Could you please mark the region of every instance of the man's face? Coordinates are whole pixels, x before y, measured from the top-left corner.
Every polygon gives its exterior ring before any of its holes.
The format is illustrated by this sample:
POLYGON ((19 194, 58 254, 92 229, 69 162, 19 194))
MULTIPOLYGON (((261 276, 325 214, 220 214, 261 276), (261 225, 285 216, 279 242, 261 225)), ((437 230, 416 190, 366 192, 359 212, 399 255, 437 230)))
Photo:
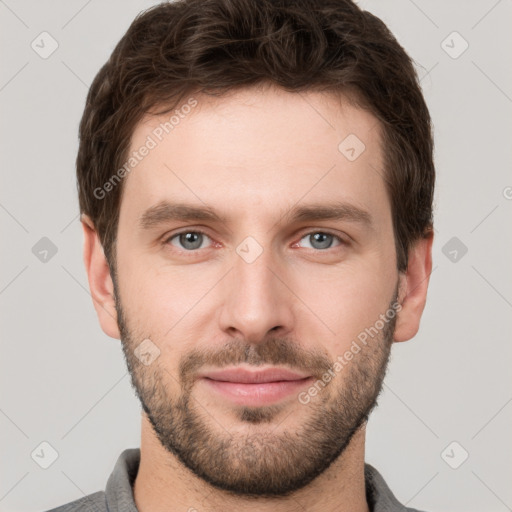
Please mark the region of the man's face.
POLYGON ((199 103, 166 134, 157 128, 171 116, 147 117, 136 128, 131 143, 131 152, 149 143, 148 135, 156 144, 125 179, 118 230, 116 291, 118 320, 125 355, 137 394, 161 444, 195 474, 219 488, 246 495, 283 495, 307 485, 340 455, 356 431, 362 427, 377 398, 388 359, 394 325, 393 315, 386 316, 396 299, 398 279, 390 203, 385 188, 379 127, 373 115, 319 93, 293 94, 274 89, 246 89, 222 98, 194 97, 199 103), (267 383, 236 383, 244 377, 219 375, 219 370, 246 369, 250 378, 268 368, 288 369, 296 376, 266 376, 267 383), (213 210, 222 220, 197 217, 173 219, 163 202, 213 210), (340 207, 336 219, 304 211, 297 217, 297 209, 340 207), (144 359, 136 349, 140 346, 159 357, 144 359))

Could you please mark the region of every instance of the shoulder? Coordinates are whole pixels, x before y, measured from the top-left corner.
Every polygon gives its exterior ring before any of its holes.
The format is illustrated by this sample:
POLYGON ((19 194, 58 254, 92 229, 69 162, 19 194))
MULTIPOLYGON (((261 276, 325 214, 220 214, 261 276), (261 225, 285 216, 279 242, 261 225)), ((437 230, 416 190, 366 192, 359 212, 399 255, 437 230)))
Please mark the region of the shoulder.
POLYGON ((400 503, 394 495, 382 476, 376 468, 366 462, 364 470, 365 474, 366 496, 371 512, 423 512, 416 509, 407 507, 400 503))
POLYGON ((104 491, 98 491, 98 492, 88 495, 69 503, 47 511, 45 512, 79 512, 83 511, 92 512, 108 512, 106 501, 106 495, 104 491))

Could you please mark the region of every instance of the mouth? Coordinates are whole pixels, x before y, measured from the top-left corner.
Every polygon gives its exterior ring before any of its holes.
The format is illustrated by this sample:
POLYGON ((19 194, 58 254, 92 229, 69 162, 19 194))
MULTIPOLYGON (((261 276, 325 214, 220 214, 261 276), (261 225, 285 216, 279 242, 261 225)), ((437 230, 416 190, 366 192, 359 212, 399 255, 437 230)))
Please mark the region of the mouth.
POLYGON ((238 405, 255 406, 267 405, 282 400, 299 391, 303 387, 309 385, 313 380, 313 376, 296 372, 283 368, 274 367, 256 371, 238 367, 234 368, 207 372, 200 375, 200 381, 204 383, 210 391, 225 398, 238 405))

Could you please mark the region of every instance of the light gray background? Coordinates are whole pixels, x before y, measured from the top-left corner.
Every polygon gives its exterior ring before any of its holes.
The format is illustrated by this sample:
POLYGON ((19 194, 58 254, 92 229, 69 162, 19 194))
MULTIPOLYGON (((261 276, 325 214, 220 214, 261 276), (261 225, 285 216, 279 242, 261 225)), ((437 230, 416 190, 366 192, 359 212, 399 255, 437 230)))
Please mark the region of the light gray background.
MULTIPOLYGON (((366 459, 380 470, 399 499, 410 506, 435 511, 512 511, 511 461, 512 391, 511 379, 512 241, 510 225, 512 204, 511 146, 512 110, 512 74, 510 70, 512 1, 372 0, 359 3, 383 19, 416 62, 435 126, 437 180, 434 266, 427 305, 419 334, 412 341, 394 346, 391 365, 379 406, 369 422, 366 459), (456 60, 447 54, 441 43, 456 30, 470 45, 456 60), (445 245, 456 236, 469 250, 454 262, 453 246, 445 245), (460 460, 465 449, 470 456, 457 470, 449 467, 460 460), (445 456, 440 455, 453 440, 459 444, 445 456)), ((119 342, 101 332, 92 304, 82 260, 82 235, 78 217, 74 164, 77 148, 77 130, 89 84, 137 13, 153 2, 80 0, 30 1, 0 0, 1 64, 0 68, 1 162, 0 219, 2 238, 0 288, 1 325, 0 410, 0 511, 40 511, 102 489, 121 450, 139 445, 140 427, 139 404, 131 389, 119 342), (47 470, 39 467, 30 455, 44 440, 51 444, 60 456, 47 470), (60 46, 48 59, 42 59, 30 46, 42 31, 48 31, 60 46), (43 236, 54 242, 59 251, 44 264, 31 250, 43 236)), ((453 53, 460 51, 463 40, 451 37, 443 45, 453 53)))

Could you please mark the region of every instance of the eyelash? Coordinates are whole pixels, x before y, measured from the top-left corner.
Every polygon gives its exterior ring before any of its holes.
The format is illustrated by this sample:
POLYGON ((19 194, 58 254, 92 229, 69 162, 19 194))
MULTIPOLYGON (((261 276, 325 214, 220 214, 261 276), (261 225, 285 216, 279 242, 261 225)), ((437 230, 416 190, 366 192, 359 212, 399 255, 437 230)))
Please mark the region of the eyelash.
MULTIPOLYGON (((299 242, 304 238, 310 235, 319 233, 329 235, 333 237, 339 241, 339 245, 334 247, 330 247, 325 249, 310 249, 319 252, 328 252, 332 249, 345 245, 348 245, 348 241, 339 236, 329 231, 316 229, 305 233, 300 237, 299 242)), ((170 241, 175 238, 183 234, 190 233, 200 234, 205 236, 211 239, 211 237, 205 232, 199 229, 186 229, 173 234, 169 236, 164 238, 163 245, 169 245, 170 241)), ((178 252, 193 254, 198 253, 200 249, 188 250, 178 248, 173 245, 173 249, 180 251, 178 252)))

